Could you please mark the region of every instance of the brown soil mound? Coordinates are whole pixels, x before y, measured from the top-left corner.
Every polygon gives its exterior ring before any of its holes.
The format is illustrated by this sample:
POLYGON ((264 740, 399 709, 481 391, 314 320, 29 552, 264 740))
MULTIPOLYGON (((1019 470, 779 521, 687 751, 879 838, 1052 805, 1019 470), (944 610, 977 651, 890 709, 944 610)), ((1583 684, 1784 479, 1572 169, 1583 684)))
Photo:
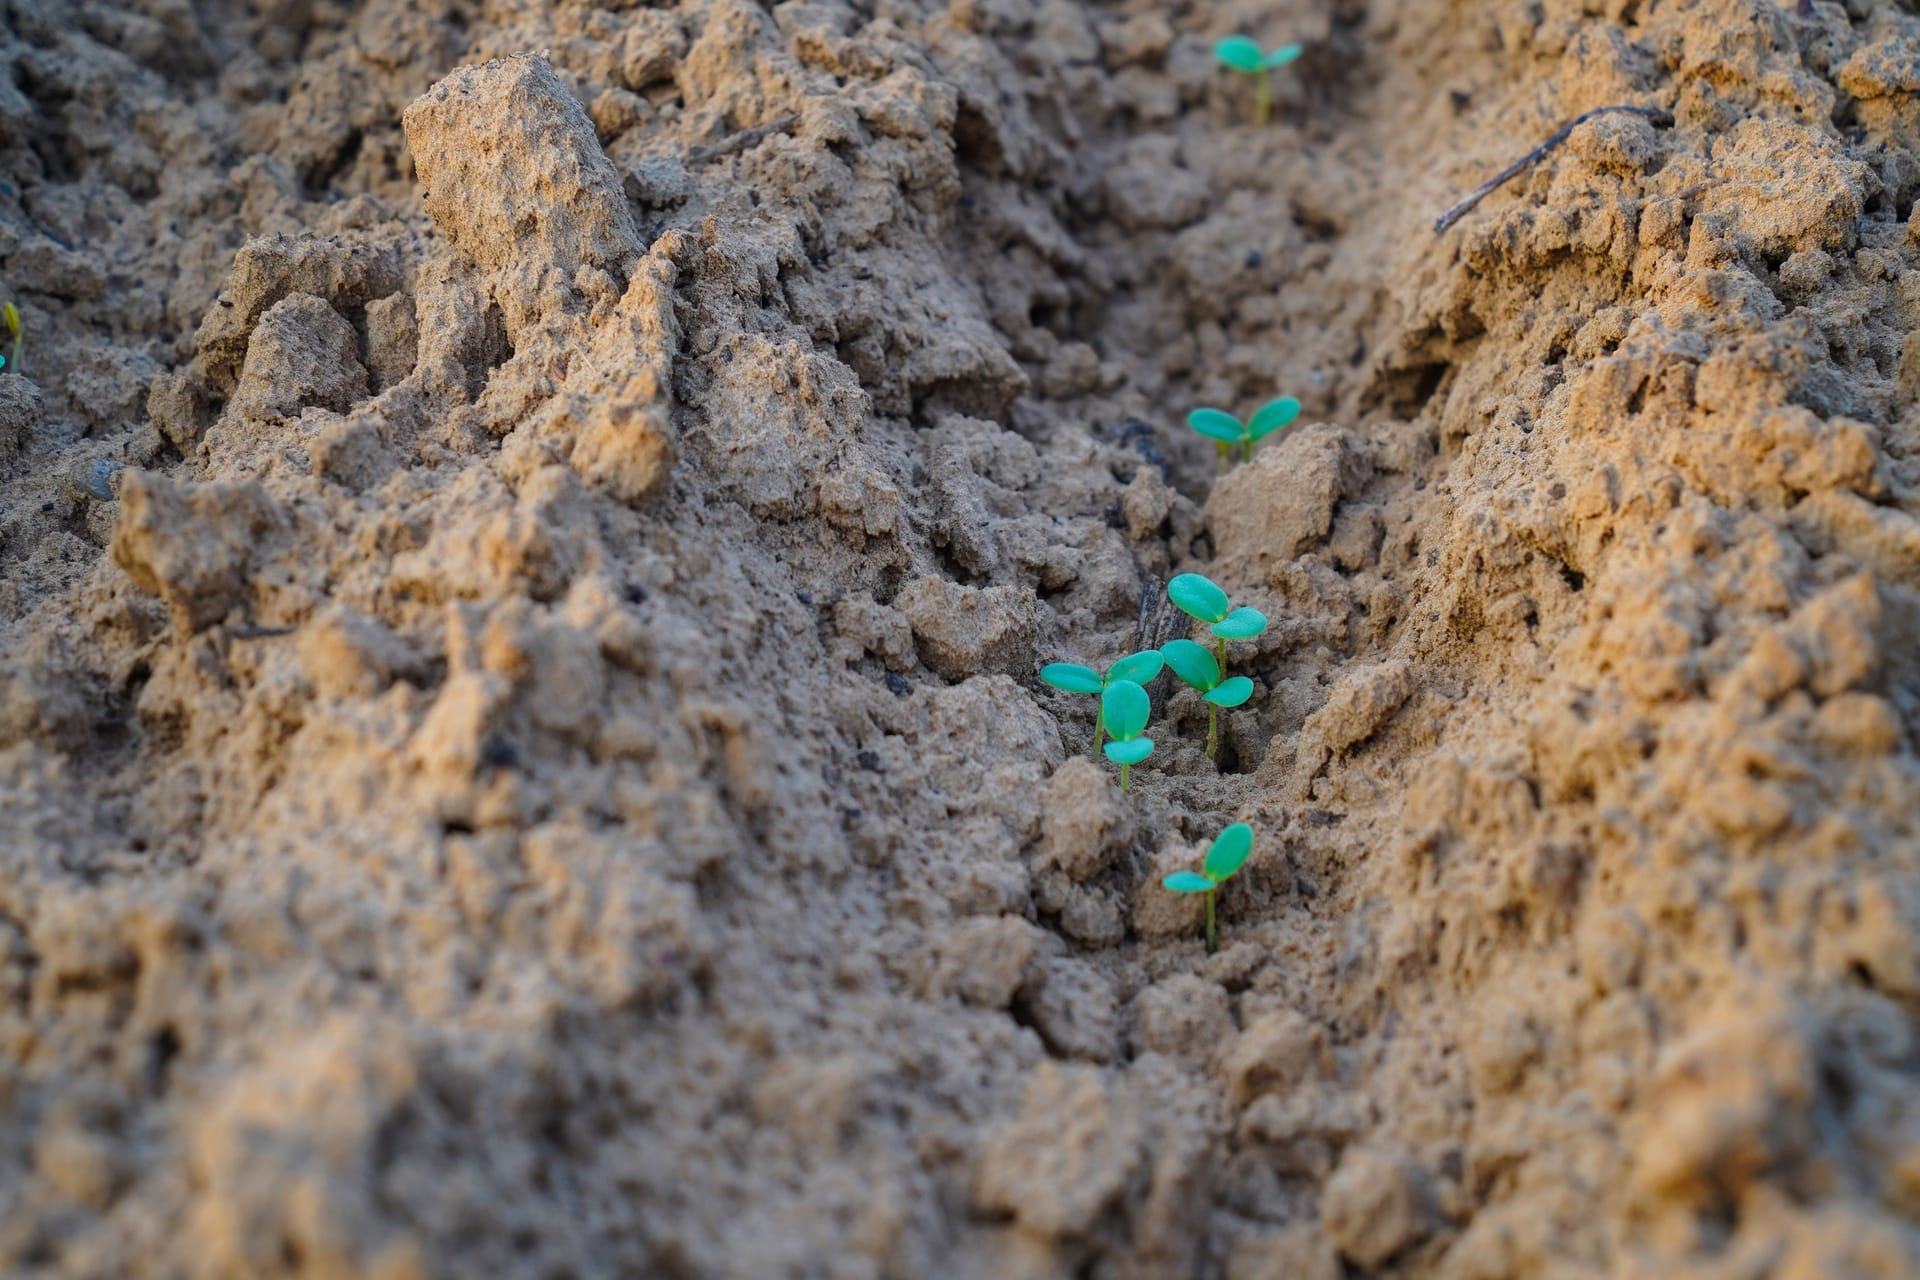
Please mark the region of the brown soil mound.
POLYGON ((1022 0, 482 4, 458 0, 15 0, 0 13, 0 285, 26 316, 23 358, 0 381, 0 1264, 15 1277, 1741 1277, 1897 1277, 1920 1272, 1920 29, 1910 0, 1494 0, 1490 5, 1022 0), (1156 685, 1158 749, 1125 798, 1086 753, 1091 702, 1038 684, 1041 662, 1100 662, 1178 634, 1163 584, 1201 569, 1276 622, 1234 659, 1259 687, 1206 758, 1204 706, 1156 685), (1224 895, 1218 955, 1159 881, 1235 818, 1259 832, 1254 859, 1224 895), (1222 479, 1185 410, 1302 397, 1306 424, 1222 479), (1305 43, 1261 129, 1209 50, 1232 31, 1305 43), (1614 103, 1673 115, 1602 114, 1444 235, 1433 216, 1566 119, 1614 103))

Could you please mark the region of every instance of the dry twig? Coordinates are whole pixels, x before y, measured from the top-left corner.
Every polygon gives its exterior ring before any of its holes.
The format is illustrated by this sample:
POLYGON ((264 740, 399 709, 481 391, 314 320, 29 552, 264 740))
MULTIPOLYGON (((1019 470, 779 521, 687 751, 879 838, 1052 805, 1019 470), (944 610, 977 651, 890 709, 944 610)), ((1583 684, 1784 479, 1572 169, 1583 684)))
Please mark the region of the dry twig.
POLYGON ((692 147, 687 153, 686 164, 689 168, 698 167, 719 158, 751 147, 772 134, 785 132, 798 122, 798 113, 790 113, 759 126, 739 131, 719 142, 692 147))
POLYGON ((1674 122, 1672 114, 1664 109, 1627 105, 1614 105, 1594 108, 1569 121, 1535 148, 1502 170, 1440 216, 1433 225, 1436 234, 1443 233, 1468 213, 1483 199, 1501 186, 1537 163, 1567 138, 1576 127, 1593 118, 1606 113, 1623 112, 1644 116, 1660 127, 1671 127, 1674 122))

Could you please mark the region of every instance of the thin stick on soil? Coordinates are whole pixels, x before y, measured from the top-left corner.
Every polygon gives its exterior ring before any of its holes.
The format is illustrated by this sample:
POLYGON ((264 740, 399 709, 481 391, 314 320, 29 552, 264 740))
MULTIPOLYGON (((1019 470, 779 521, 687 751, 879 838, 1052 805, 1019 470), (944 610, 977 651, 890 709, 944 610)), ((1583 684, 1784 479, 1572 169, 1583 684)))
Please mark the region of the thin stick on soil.
POLYGON ((1433 225, 1436 234, 1444 233, 1494 191, 1541 160, 1568 137, 1579 125, 1602 114, 1620 112, 1642 115, 1660 127, 1672 127, 1674 120, 1672 114, 1664 109, 1629 105, 1612 105, 1592 109, 1567 122, 1534 149, 1502 170, 1440 216, 1433 225))
POLYGON ((752 147, 773 134, 787 131, 799 121, 797 113, 789 113, 759 126, 742 130, 719 142, 696 146, 689 149, 684 163, 690 168, 700 166, 727 155, 752 147))

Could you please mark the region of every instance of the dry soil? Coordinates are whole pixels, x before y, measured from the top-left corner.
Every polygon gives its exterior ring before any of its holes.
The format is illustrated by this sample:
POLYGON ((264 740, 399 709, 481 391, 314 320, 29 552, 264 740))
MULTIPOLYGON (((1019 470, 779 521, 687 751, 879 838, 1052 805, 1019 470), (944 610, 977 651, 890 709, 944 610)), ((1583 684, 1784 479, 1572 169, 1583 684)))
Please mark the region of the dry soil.
POLYGON ((0 1272, 10 1277, 1228 1277, 1870 1279, 1920 1273, 1920 23, 1911 0, 948 0, 251 0, 8 0, 0 6, 0 288, 26 319, 22 359, 0 377, 0 1272), (1126 797, 1088 754, 1092 701, 1038 684, 1041 662, 1103 662, 1186 631, 1163 583, 1202 570, 1275 620, 1233 660, 1258 686, 1209 761, 1202 705, 1155 684, 1157 750, 1126 797), (1302 426, 1225 475, 1180 419, 1201 402, 1244 411, 1284 391, 1306 402, 1302 426), (1259 833, 1208 957, 1193 902, 1157 887, 1233 819, 1259 833), (1305 43, 1263 128, 1209 46, 1230 32, 1305 43), (1671 112, 1601 115, 1444 235, 1434 215, 1566 119, 1607 104, 1671 112))

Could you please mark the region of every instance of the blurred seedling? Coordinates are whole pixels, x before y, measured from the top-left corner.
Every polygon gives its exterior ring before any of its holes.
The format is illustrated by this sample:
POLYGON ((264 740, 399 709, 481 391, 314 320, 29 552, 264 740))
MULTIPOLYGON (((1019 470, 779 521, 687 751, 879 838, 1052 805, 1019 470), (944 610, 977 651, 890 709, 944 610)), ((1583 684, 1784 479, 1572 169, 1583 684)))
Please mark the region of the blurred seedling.
POLYGON ((1150 715, 1150 702, 1143 686, 1130 680, 1118 679, 1107 685, 1101 695, 1101 719, 1113 740, 1105 744, 1104 751, 1107 758, 1119 766, 1122 792, 1130 792, 1130 768, 1145 760, 1153 751, 1155 743, 1149 738, 1142 736, 1150 715))
POLYGON ((1163 887, 1177 893, 1205 893, 1205 946, 1209 956, 1217 951, 1216 918, 1216 894, 1221 885, 1241 869, 1249 857, 1253 842, 1253 831, 1247 823, 1235 823, 1226 828, 1213 842, 1205 855, 1200 872, 1180 871, 1163 878, 1163 887))
POLYGON ((1189 427, 1199 434, 1215 441, 1219 456, 1223 462, 1230 463, 1234 444, 1243 446, 1245 460, 1251 462, 1256 442, 1291 425, 1300 415, 1302 406, 1296 398, 1288 396, 1275 399, 1264 405, 1246 422, 1223 410, 1209 407, 1197 408, 1189 413, 1187 420, 1189 427))
POLYGON ((0 368, 10 368, 17 376, 20 372, 20 366, 23 343, 23 327, 19 311, 14 302, 8 300, 0 310, 0 318, 11 341, 11 358, 0 356, 0 368))
POLYGON ((1301 56, 1302 45, 1291 43, 1266 52, 1251 38, 1236 35, 1222 39, 1214 47, 1215 60, 1222 66, 1254 77, 1256 98, 1256 121, 1263 125, 1270 121, 1272 105, 1270 74, 1273 69, 1289 64, 1301 56))
MULTIPOLYGON (((1126 680, 1143 686, 1160 673, 1165 659, 1158 651, 1148 650, 1124 657, 1111 664, 1103 676, 1082 665, 1067 663, 1052 663, 1042 668, 1039 674, 1044 683, 1064 691, 1101 696, 1114 681, 1126 680)), ((1098 759, 1105 732, 1104 702, 1097 704, 1095 733, 1092 750, 1094 757, 1098 759)))
POLYGON ((1184 573, 1173 578, 1168 586, 1168 594, 1173 603, 1189 616, 1206 623, 1215 639, 1219 669, 1224 674, 1227 663, 1226 641, 1254 638, 1266 629, 1269 622, 1263 613, 1250 607, 1233 608, 1226 592, 1202 574, 1184 573))
POLYGON ((1209 717, 1207 752, 1210 758, 1217 754, 1218 712, 1222 707, 1230 709, 1245 704, 1254 691, 1253 682, 1245 676, 1225 677, 1213 654, 1202 645, 1188 639, 1176 639, 1163 646, 1162 652, 1168 665, 1180 679, 1197 691, 1208 705, 1209 717))

